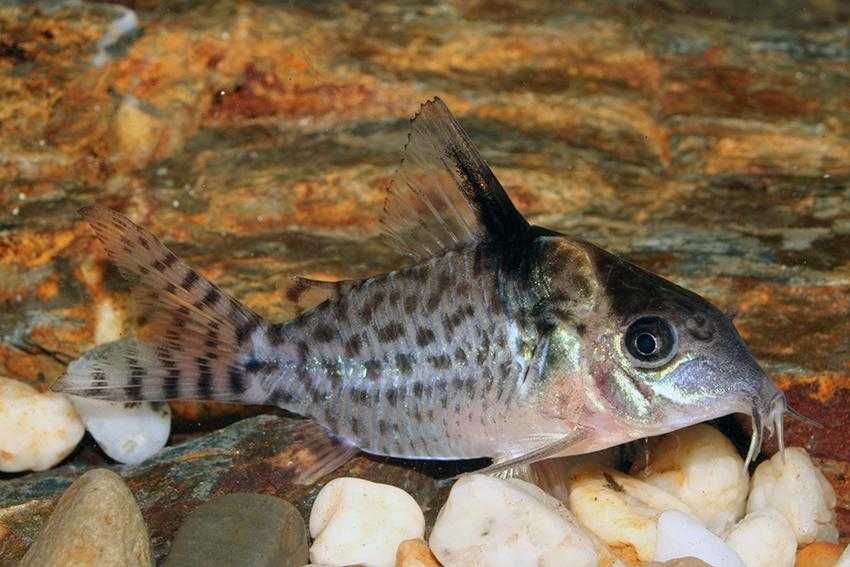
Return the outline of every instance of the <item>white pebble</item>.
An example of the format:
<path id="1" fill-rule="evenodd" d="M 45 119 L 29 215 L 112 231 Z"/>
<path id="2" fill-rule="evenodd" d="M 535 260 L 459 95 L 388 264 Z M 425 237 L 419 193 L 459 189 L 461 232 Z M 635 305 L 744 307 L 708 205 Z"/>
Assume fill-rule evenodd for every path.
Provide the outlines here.
<path id="1" fill-rule="evenodd" d="M 731 529 L 725 538 L 726 543 L 737 552 L 747 567 L 794 567 L 797 547 L 796 535 L 793 529 L 786 519 L 777 511 L 769 508 L 763 510 L 752 512 Z"/>
<path id="2" fill-rule="evenodd" d="M 28 470 L 38 471 L 48 469 L 63 460 L 78 444 L 84 433 L 84 427 L 73 406 L 65 395 L 51 393 L 43 394 L 23 382 L 0 377 L 0 452 L 0 472 L 18 472 Z"/>
<path id="3" fill-rule="evenodd" d="M 834 567 L 850 567 L 850 545 L 845 547 L 845 548 Z"/>
<path id="4" fill-rule="evenodd" d="M 579 471 L 571 478 L 569 488 L 569 504 L 579 521 L 611 547 L 619 549 L 628 554 L 631 550 L 642 561 L 651 561 L 655 553 L 657 519 L 664 510 L 677 510 L 690 513 L 688 506 L 676 497 L 660 489 L 615 470 L 594 467 Z"/>
<path id="5" fill-rule="evenodd" d="M 687 514 L 672 509 L 661 514 L 658 520 L 657 531 L 657 540 L 654 561 L 667 561 L 680 558 L 691 557 L 697 558 L 714 567 L 745 567 L 744 563 L 737 553 L 722 540 L 707 529 L 697 520 Z"/>
<path id="6" fill-rule="evenodd" d="M 421 539 L 424 534 L 424 516 L 419 506 L 409 494 L 396 487 L 353 478 L 339 478 L 330 482 L 321 489 L 312 507 L 309 522 L 310 533 L 314 541 L 310 549 L 310 561 L 319 564 L 340 565 L 363 564 L 369 567 L 393 567 L 398 544 L 408 539 Z"/>
<path id="7" fill-rule="evenodd" d="M 519 480 L 506 480 L 478 474 L 471 474 L 463 477 L 456 482 L 435 523 L 429 542 L 431 550 L 440 563 L 446 567 L 461 567 L 475 565 L 494 567 L 551 567 L 566 565 L 577 567 L 596 566 L 599 560 L 599 552 L 604 546 L 594 540 L 593 536 L 580 527 L 565 506 L 533 485 Z"/>
<path id="8" fill-rule="evenodd" d="M 794 447 L 785 450 L 785 464 L 779 454 L 774 455 L 771 459 L 760 464 L 753 475 L 751 489 L 747 507 L 750 512 L 772 507 L 783 515 L 795 531 L 798 545 L 820 540 L 836 543 L 838 539 L 838 533 L 835 522 L 836 495 L 832 487 L 818 468 L 814 465 L 805 449 Z"/>
<path id="9" fill-rule="evenodd" d="M 694 516 L 715 534 L 722 535 L 744 515 L 749 487 L 749 479 L 743 465 L 743 460 L 734 446 L 727 437 L 711 426 L 700 424 L 664 436 L 661 441 L 651 452 L 649 462 L 637 477 L 676 496 L 688 505 Z"/>
<path id="10" fill-rule="evenodd" d="M 157 454 L 166 444 L 170 434 L 171 420 L 171 410 L 167 403 L 135 402 L 113 402 L 72 396 L 71 398 L 86 428 L 105 453 L 111 458 L 119 462 L 129 464 L 137 464 Z"/>

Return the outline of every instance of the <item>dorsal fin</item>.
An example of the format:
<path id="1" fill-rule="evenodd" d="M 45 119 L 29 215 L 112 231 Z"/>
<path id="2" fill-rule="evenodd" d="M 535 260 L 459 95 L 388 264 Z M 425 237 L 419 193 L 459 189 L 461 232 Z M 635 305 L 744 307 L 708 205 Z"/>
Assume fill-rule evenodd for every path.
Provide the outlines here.
<path id="1" fill-rule="evenodd" d="M 292 307 L 292 316 L 298 316 L 306 310 L 319 304 L 330 298 L 339 297 L 347 281 L 325 281 L 299 276 L 292 276 L 284 289 L 284 298 L 287 304 Z"/>
<path id="2" fill-rule="evenodd" d="M 420 261 L 431 257 L 443 251 L 479 241 L 510 242 L 524 236 L 530 226 L 510 200 L 500 183 L 441 99 L 435 98 L 423 104 L 411 123 L 411 130 L 402 161 L 389 186 L 381 222 L 383 232 L 397 250 Z"/>

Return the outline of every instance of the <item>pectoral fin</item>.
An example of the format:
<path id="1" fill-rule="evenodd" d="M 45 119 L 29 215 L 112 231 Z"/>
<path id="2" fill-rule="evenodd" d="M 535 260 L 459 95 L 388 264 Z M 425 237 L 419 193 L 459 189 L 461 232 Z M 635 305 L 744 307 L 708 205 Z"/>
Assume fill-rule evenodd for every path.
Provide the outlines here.
<path id="1" fill-rule="evenodd" d="M 533 449 L 511 456 L 495 456 L 491 465 L 475 472 L 479 474 L 497 475 L 510 478 L 522 473 L 522 467 L 526 466 L 539 461 L 561 455 L 575 444 L 587 438 L 591 429 L 577 425 L 575 430 L 567 435 L 541 442 Z"/>

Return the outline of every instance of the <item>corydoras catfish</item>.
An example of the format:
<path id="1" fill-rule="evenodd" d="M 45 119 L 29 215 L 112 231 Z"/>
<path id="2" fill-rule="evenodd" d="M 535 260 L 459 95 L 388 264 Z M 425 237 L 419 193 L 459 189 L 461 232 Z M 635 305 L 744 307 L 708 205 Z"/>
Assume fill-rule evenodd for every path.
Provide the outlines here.
<path id="1" fill-rule="evenodd" d="M 186 264 L 149 233 L 115 211 L 93 205 L 81 211 L 123 275 L 132 282 L 154 330 L 147 339 L 129 338 L 95 348 L 71 364 L 52 389 L 107 400 L 208 400 L 275 405 L 310 419 L 310 441 L 320 458 L 298 474 L 299 482 L 312 482 L 361 450 L 375 455 L 432 460 L 491 458 L 490 472 L 504 472 L 549 457 L 587 453 L 732 413 L 750 413 L 754 423 L 747 464 L 759 453 L 764 426 L 781 434 L 786 399 L 754 360 L 729 318 L 705 299 L 588 242 L 530 224 L 515 208 L 502 186 L 443 102 L 436 98 L 424 104 L 414 119 L 402 162 L 389 188 L 380 225 L 389 242 L 409 259 L 408 264 L 388 273 L 355 281 L 323 282 L 297 278 L 288 290 L 290 297 L 312 287 L 326 292 L 327 299 L 289 322 L 269 323 Z"/>

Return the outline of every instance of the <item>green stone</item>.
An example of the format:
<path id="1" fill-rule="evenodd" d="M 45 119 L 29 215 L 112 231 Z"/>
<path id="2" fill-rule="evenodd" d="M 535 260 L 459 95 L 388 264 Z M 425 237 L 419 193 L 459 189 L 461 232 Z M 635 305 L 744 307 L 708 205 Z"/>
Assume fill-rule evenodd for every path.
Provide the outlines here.
<path id="1" fill-rule="evenodd" d="M 164 567 L 237 567 L 249 565 L 255 567 L 301 567 L 307 563 L 308 541 L 305 524 L 298 510 L 291 504 L 277 497 L 260 494 L 234 493 L 215 498 L 195 510 L 178 530 Z"/>

